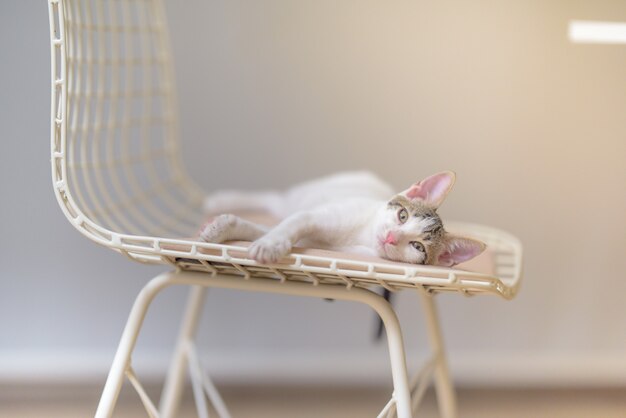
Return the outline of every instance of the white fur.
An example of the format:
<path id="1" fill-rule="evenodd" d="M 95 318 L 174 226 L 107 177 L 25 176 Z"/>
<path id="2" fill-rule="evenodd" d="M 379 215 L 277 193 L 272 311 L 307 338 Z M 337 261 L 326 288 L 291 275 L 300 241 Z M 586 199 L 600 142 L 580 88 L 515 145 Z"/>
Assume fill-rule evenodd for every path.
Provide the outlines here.
<path id="1" fill-rule="evenodd" d="M 200 237 L 206 241 L 216 243 L 237 239 L 254 241 L 249 248 L 249 256 L 262 263 L 275 262 L 290 252 L 295 245 L 374 255 L 398 261 L 421 263 L 425 262 L 425 255 L 410 245 L 411 241 L 417 240 L 421 233 L 431 225 L 423 218 L 411 216 L 403 223 L 398 221 L 398 208 L 388 206 L 388 200 L 395 195 L 392 188 L 372 173 L 362 171 L 336 174 L 296 186 L 283 193 L 275 192 L 258 192 L 252 193 L 233 191 L 219 192 L 208 197 L 205 202 L 205 208 L 209 213 L 214 214 L 243 210 L 266 210 L 283 221 L 270 230 L 232 215 L 219 216 L 201 232 Z M 389 233 L 393 234 L 397 242 L 384 243 Z M 444 192 L 448 192 L 454 178 L 451 172 L 451 178 L 447 178 L 448 185 Z M 437 196 L 439 203 L 443 199 L 441 190 Z"/>
<path id="2" fill-rule="evenodd" d="M 249 209 L 265 209 L 283 221 L 257 240 L 259 231 L 252 228 L 241 228 L 244 221 L 231 215 L 219 216 L 201 232 L 201 238 L 210 242 L 221 242 L 231 239 L 241 239 L 256 240 L 249 249 L 250 256 L 260 262 L 274 262 L 289 252 L 294 245 L 354 252 L 371 255 L 384 255 L 384 252 L 378 251 L 381 223 L 386 211 L 387 199 L 393 195 L 393 189 L 379 178 L 368 172 L 350 172 L 329 176 L 293 187 L 282 194 L 274 192 L 248 193 L 232 191 L 220 192 L 208 197 L 205 202 L 205 208 L 210 214 Z"/>
<path id="3" fill-rule="evenodd" d="M 357 198 L 383 201 L 391 197 L 394 193 L 393 189 L 374 174 L 366 171 L 344 172 L 324 177 L 297 185 L 284 192 L 269 191 L 261 192 L 220 191 L 209 196 L 205 199 L 204 208 L 207 213 L 218 214 L 241 210 L 264 210 L 268 211 L 278 218 L 283 219 L 294 213 L 314 208 L 320 205 L 335 202 L 344 202 L 348 199 Z"/>

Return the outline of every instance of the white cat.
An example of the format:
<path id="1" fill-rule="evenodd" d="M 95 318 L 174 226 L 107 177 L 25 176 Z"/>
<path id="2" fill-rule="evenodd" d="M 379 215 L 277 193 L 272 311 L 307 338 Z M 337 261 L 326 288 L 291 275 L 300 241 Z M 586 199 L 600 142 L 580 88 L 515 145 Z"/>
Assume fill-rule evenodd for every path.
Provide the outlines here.
<path id="1" fill-rule="evenodd" d="M 249 248 L 249 256 L 261 263 L 273 263 L 289 253 L 293 246 L 327 249 L 377 256 L 396 261 L 420 264 L 430 264 L 450 267 L 473 258 L 485 249 L 483 242 L 447 233 L 436 211 L 454 184 L 455 176 L 452 172 L 438 173 L 414 184 L 402 193 L 394 195 L 392 188 L 370 172 L 349 172 L 332 175 L 296 186 L 284 192 L 256 192 L 222 191 L 209 196 L 205 201 L 205 210 L 213 215 L 246 210 L 263 210 L 282 220 L 274 228 L 256 224 L 231 214 L 218 216 L 201 230 L 200 238 L 208 242 L 219 243 L 230 240 L 245 240 L 254 241 Z"/>

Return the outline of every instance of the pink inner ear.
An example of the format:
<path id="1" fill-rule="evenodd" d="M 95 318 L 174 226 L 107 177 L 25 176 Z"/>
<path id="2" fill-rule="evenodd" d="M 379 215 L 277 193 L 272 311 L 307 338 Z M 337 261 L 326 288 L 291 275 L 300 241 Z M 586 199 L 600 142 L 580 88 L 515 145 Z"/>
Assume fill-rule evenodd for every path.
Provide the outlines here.
<path id="1" fill-rule="evenodd" d="M 433 206 L 438 207 L 444 199 L 452 186 L 454 182 L 454 174 L 450 172 L 444 172 L 429 177 L 415 184 L 408 189 L 406 193 L 406 196 L 411 199 L 419 199 Z"/>
<path id="2" fill-rule="evenodd" d="M 444 251 L 439 255 L 437 264 L 442 266 L 451 267 L 457 264 L 470 260 L 480 254 L 487 247 L 482 242 L 467 238 L 456 237 L 451 239 L 448 245 L 448 249 Z"/>
<path id="3" fill-rule="evenodd" d="M 422 188 L 421 183 L 416 183 L 408 190 L 406 194 L 408 198 L 413 199 L 419 199 L 424 200 L 428 197 L 428 192 Z"/>

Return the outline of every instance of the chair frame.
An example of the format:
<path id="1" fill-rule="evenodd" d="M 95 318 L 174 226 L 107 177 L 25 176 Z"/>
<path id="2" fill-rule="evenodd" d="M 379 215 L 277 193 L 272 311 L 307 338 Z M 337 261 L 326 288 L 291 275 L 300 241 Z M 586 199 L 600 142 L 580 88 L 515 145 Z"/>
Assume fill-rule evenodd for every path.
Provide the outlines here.
<path id="1" fill-rule="evenodd" d="M 456 417 L 455 395 L 450 378 L 438 319 L 432 295 L 423 290 L 417 290 L 421 294 L 429 334 L 432 356 L 409 382 L 406 365 L 403 339 L 399 321 L 392 307 L 384 298 L 369 290 L 356 287 L 349 289 L 343 286 L 323 285 L 313 287 L 306 283 L 294 282 L 281 283 L 273 280 L 252 278 L 246 279 L 223 275 L 208 276 L 203 273 L 176 271 L 162 274 L 151 280 L 142 290 L 136 300 L 127 323 L 97 410 L 96 417 L 110 417 L 125 378 L 129 379 L 139 394 L 151 417 L 175 417 L 183 386 L 186 367 L 189 371 L 198 411 L 206 411 L 205 393 L 221 417 L 230 417 L 227 408 L 209 377 L 201 371 L 194 339 L 198 325 L 198 320 L 206 295 L 205 288 L 209 287 L 320 298 L 329 298 L 363 303 L 371 307 L 382 319 L 387 335 L 394 391 L 390 400 L 380 413 L 379 417 L 393 416 L 396 411 L 399 417 L 411 417 L 417 409 L 429 382 L 434 377 L 440 409 L 443 417 Z M 186 285 L 192 287 L 174 355 L 163 391 L 159 410 L 151 401 L 135 375 L 131 363 L 131 356 L 144 318 L 151 302 L 160 291 L 171 285 Z"/>
<path id="2" fill-rule="evenodd" d="M 95 415 L 99 418 L 111 417 L 126 377 L 136 389 L 149 417 L 175 418 L 188 369 L 199 416 L 207 418 L 210 404 L 222 418 L 230 415 L 215 386 L 200 363 L 194 338 L 208 287 L 354 301 L 367 304 L 381 317 L 386 330 L 394 391 L 378 417 L 413 417 L 425 391 L 433 378 L 441 415 L 447 418 L 457 417 L 456 403 L 434 300 L 436 293 L 459 292 L 466 295 L 491 294 L 510 300 L 517 294 L 522 276 L 522 248 L 518 238 L 498 229 L 472 224 L 448 224 L 448 229 L 457 230 L 486 242 L 494 254 L 494 274 L 487 274 L 427 266 L 408 266 L 340 259 L 325 256 L 295 253 L 279 264 L 261 265 L 248 258 L 243 246 L 213 244 L 178 238 L 199 225 L 203 192 L 184 172 L 178 150 L 178 125 L 172 61 L 162 0 L 126 0 L 106 11 L 99 0 L 48 0 L 51 41 L 51 155 L 53 187 L 60 206 L 70 223 L 89 239 L 141 263 L 173 265 L 173 270 L 149 281 L 138 295 L 127 322 Z M 152 402 L 132 368 L 132 353 L 146 313 L 156 294 L 172 285 L 189 286 L 191 290 L 159 407 Z M 432 355 L 419 372 L 409 381 L 400 326 L 392 306 L 372 289 L 379 286 L 392 291 L 412 289 L 421 297 Z M 165 81 L 158 91 L 152 86 L 137 90 L 133 73 L 136 66 L 148 80 L 157 69 Z M 135 121 L 131 105 L 136 99 L 150 110 L 157 95 L 162 102 L 163 112 L 159 117 L 141 113 Z M 138 164 L 143 168 L 152 186 L 149 193 L 142 191 L 131 167 Z M 153 125 L 158 126 L 162 140 L 161 149 L 150 149 L 148 139 Z M 129 153 L 134 123 L 142 139 L 140 153 L 135 155 Z M 132 58 L 125 55 L 136 49 L 143 52 L 158 51 L 155 56 Z M 105 152 L 84 149 L 92 143 L 107 143 Z M 126 113 L 118 119 L 113 110 L 117 101 L 123 104 Z M 157 174 L 159 168 L 167 172 L 169 181 L 162 187 Z M 120 143 L 121 155 L 114 153 L 113 144 Z M 109 123 L 100 116 L 109 111 Z M 114 74 L 109 81 L 100 81 L 110 73 Z M 88 114 L 93 102 L 95 118 Z M 138 216 L 150 213 L 152 220 Z M 118 73 L 126 77 L 121 84 Z M 130 184 L 125 190 L 123 180 Z M 157 159 L 165 163 L 158 167 Z"/>

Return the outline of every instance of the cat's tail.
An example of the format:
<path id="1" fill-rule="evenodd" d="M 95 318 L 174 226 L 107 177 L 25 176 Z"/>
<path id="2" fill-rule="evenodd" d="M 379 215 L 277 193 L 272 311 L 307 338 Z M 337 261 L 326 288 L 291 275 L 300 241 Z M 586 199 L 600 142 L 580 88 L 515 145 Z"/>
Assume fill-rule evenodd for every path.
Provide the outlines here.
<path id="1" fill-rule="evenodd" d="M 206 197 L 204 201 L 203 208 L 207 214 L 214 215 L 243 211 L 266 211 L 276 216 L 280 214 L 284 199 L 281 193 L 273 191 L 267 191 L 253 192 L 230 190 L 226 190 L 213 193 Z"/>

